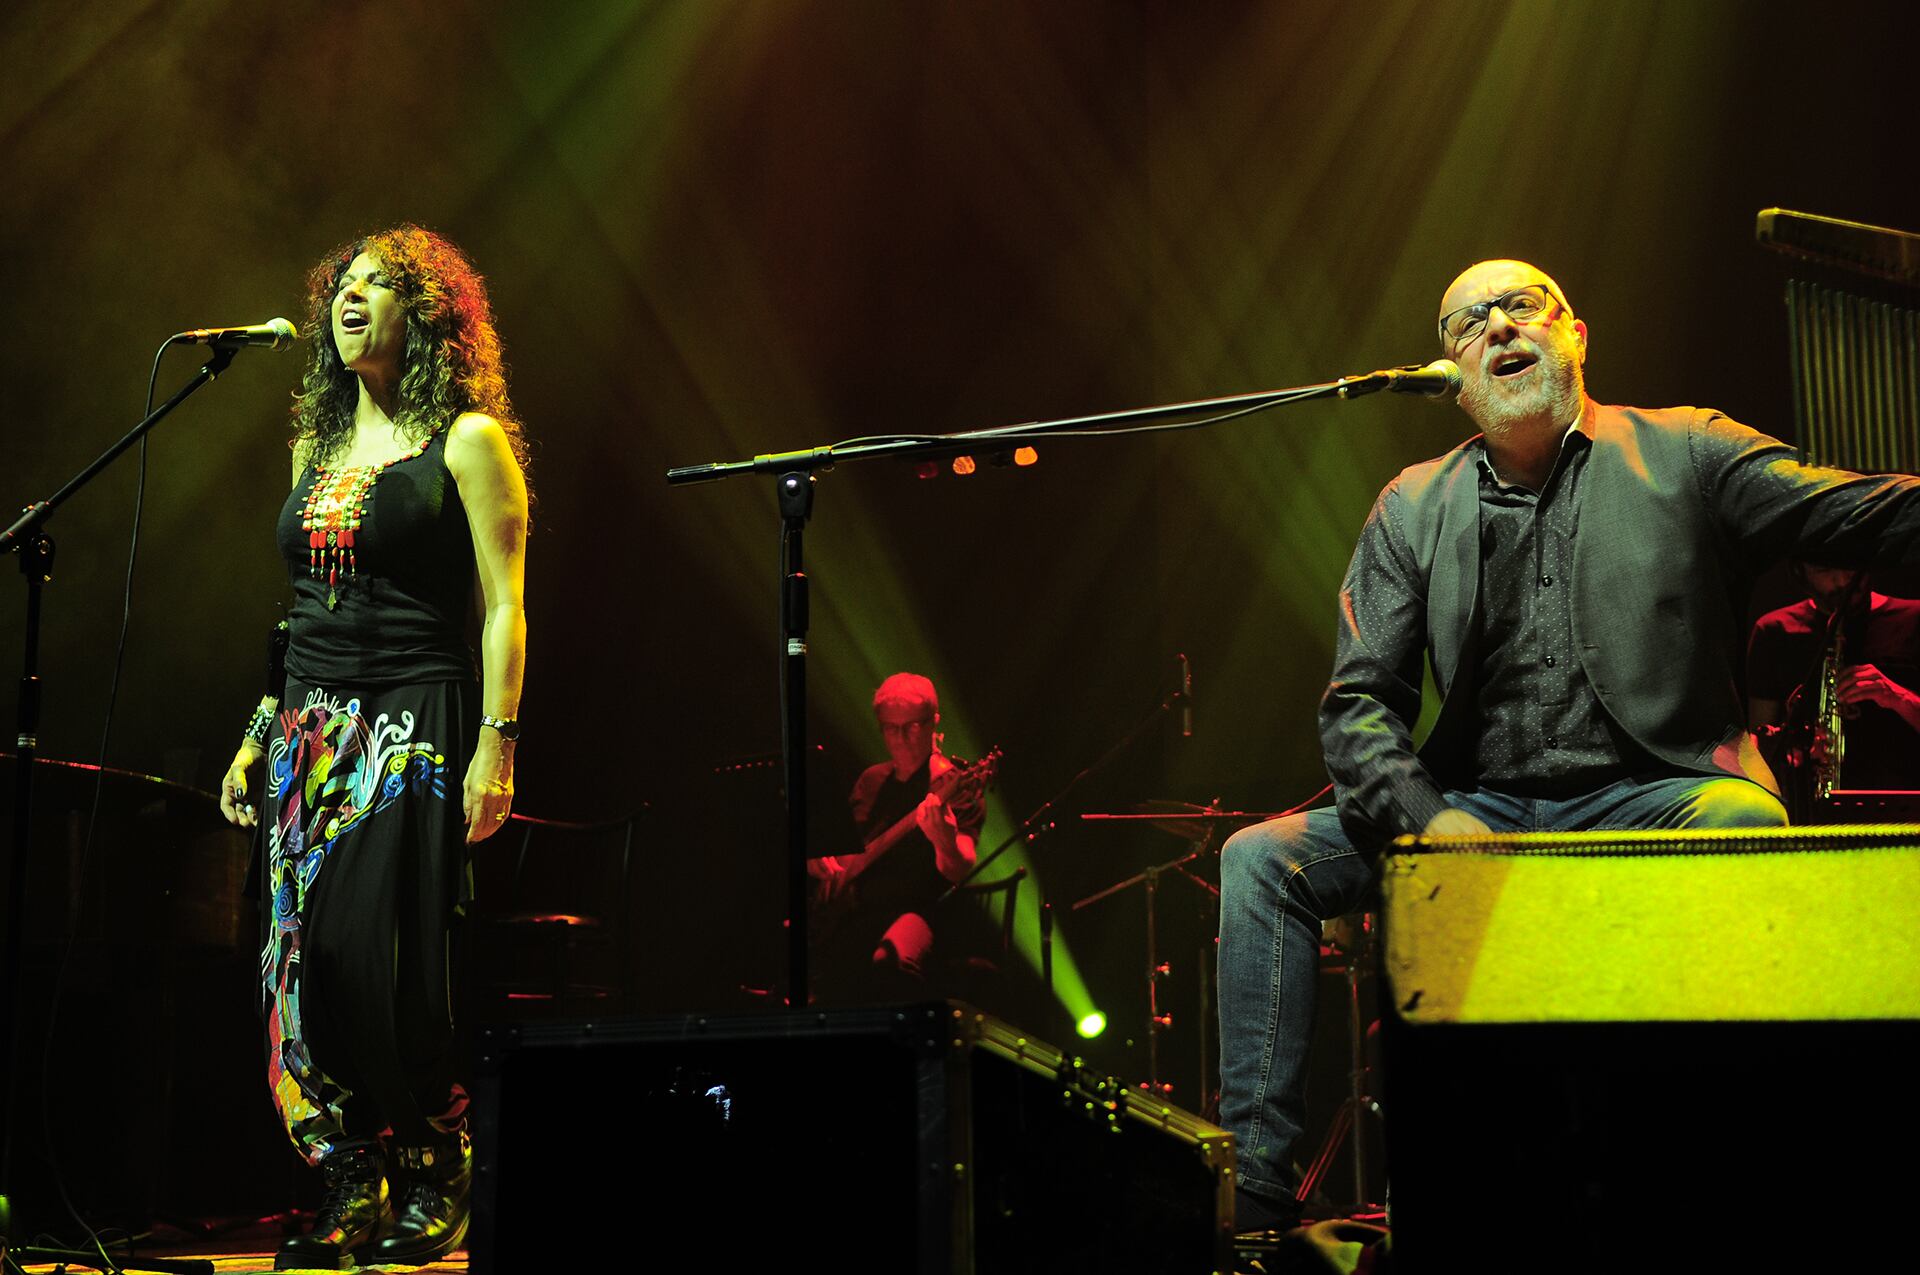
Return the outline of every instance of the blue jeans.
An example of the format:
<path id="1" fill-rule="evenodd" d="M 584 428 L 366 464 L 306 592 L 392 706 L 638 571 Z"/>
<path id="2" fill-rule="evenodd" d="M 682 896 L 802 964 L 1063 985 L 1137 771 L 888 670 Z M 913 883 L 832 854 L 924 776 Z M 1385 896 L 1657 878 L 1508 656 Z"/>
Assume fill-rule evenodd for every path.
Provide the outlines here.
<path id="1" fill-rule="evenodd" d="M 1319 809 L 1244 828 L 1222 847 L 1218 988 L 1220 1023 L 1220 1123 L 1236 1137 L 1241 1190 L 1274 1202 L 1292 1197 L 1296 1180 L 1290 1152 L 1304 1125 L 1303 1081 L 1316 997 L 1322 920 L 1361 909 L 1375 884 L 1378 847 L 1354 848 L 1332 809 Z M 1479 817 L 1495 832 L 1562 830 L 1761 827 L 1785 825 L 1787 814 L 1772 793 L 1744 779 L 1637 775 L 1574 799 L 1521 798 L 1485 791 L 1446 793 L 1447 803 Z"/>

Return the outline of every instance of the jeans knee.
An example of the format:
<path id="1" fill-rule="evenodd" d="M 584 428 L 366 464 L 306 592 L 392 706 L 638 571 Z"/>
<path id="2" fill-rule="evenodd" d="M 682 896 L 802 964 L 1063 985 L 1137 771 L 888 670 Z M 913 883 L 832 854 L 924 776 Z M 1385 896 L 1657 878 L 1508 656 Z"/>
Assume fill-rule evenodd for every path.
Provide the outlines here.
<path id="1" fill-rule="evenodd" d="M 1221 849 L 1221 881 L 1223 893 L 1275 887 L 1296 867 L 1305 822 L 1302 816 L 1290 816 L 1242 828 L 1227 839 Z"/>
<path id="2" fill-rule="evenodd" d="M 1223 843 L 1220 854 L 1221 889 L 1225 893 L 1245 888 L 1254 881 L 1259 859 L 1265 852 L 1248 834 L 1254 829 L 1246 828 L 1234 833 Z"/>
<path id="3" fill-rule="evenodd" d="M 1741 779 L 1714 780 L 1702 787 L 1695 797 L 1688 825 L 1706 828 L 1755 828 L 1785 826 L 1789 821 L 1785 808 L 1777 797 L 1757 784 Z"/>

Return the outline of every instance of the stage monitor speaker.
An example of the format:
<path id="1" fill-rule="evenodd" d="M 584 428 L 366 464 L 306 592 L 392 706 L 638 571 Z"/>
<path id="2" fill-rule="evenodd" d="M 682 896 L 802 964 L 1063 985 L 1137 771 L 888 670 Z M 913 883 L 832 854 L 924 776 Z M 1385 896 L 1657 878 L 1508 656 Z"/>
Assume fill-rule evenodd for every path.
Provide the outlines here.
<path id="1" fill-rule="evenodd" d="M 1389 1165 L 1395 1256 L 1415 1269 L 1504 1252 L 1528 1269 L 1661 1268 L 1661 1253 L 1784 1255 L 1796 1247 L 1849 1258 L 1911 1246 L 1883 1220 L 1920 1185 L 1920 1088 L 1908 1080 L 1920 1049 L 1920 826 L 1649 833 L 1645 832 L 1401 839 L 1383 865 Z"/>
<path id="2" fill-rule="evenodd" d="M 887 1008 L 643 1019 L 588 1025 L 534 1024 L 482 1030 L 475 1105 L 476 1193 L 471 1252 L 475 1275 L 675 1261 L 677 1270 L 733 1270 L 792 1260 L 839 1272 L 1011 1275 L 1020 1272 L 1223 1272 L 1231 1256 L 1232 1136 L 1143 1092 L 1091 1073 L 1053 1047 L 956 1001 Z"/>

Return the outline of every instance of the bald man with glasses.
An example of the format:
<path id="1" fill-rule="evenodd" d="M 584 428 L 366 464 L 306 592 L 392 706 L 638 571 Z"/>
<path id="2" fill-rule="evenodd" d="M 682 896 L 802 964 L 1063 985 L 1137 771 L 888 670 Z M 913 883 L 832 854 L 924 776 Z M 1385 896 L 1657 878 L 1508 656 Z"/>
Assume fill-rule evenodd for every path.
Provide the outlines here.
<path id="1" fill-rule="evenodd" d="M 1318 720 L 1338 805 L 1245 828 L 1223 847 L 1220 948 L 1221 1123 L 1238 1137 L 1240 1230 L 1284 1228 L 1298 1219 L 1292 1149 L 1303 1125 L 1302 1081 L 1314 1007 L 1321 920 L 1360 908 L 1373 888 L 1380 849 L 1394 836 L 1593 829 L 1774 826 L 1787 822 L 1775 781 L 1749 735 L 1736 677 L 1751 578 L 1788 555 L 1859 565 L 1920 562 L 1920 478 L 1864 476 L 1800 464 L 1793 449 L 1707 409 L 1602 406 L 1585 392 L 1588 329 L 1551 276 L 1524 261 L 1492 260 L 1469 267 L 1444 291 L 1437 322 L 1443 354 L 1461 367 L 1460 405 L 1481 432 L 1441 457 L 1407 468 L 1381 492 L 1365 524 L 1342 587 L 1334 667 Z M 1424 664 L 1442 696 L 1433 730 L 1415 747 Z"/>

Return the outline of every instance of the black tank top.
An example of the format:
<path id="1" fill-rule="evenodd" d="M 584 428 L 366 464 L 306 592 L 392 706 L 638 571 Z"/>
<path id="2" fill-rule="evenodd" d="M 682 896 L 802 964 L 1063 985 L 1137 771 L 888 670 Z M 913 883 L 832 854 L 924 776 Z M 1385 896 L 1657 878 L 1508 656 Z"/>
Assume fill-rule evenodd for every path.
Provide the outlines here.
<path id="1" fill-rule="evenodd" d="M 356 688 L 477 677 L 477 666 L 469 636 L 473 607 L 475 562 L 469 523 L 444 457 L 446 430 L 433 434 L 422 451 L 380 469 L 369 482 L 341 482 L 341 473 L 308 467 L 282 507 L 276 537 L 288 566 L 294 594 L 286 668 L 289 676 L 313 685 Z M 332 519 L 312 509 L 316 491 L 358 493 L 352 509 Z"/>

